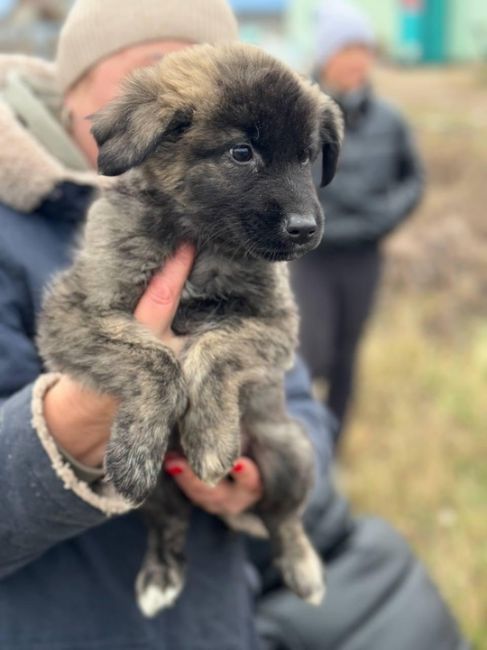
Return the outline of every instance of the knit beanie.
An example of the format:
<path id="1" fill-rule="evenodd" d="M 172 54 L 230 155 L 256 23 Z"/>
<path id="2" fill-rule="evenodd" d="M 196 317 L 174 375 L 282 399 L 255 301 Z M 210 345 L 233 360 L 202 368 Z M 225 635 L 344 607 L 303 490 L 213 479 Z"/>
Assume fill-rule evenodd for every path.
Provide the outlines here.
<path id="1" fill-rule="evenodd" d="M 214 43 L 234 40 L 238 39 L 238 27 L 236 19 L 226 0 L 76 0 L 68 15 L 60 35 L 56 60 L 58 83 L 61 91 L 65 92 L 93 66 L 106 57 L 132 45 L 155 40 L 180 40 L 195 43 Z"/>
<path id="2" fill-rule="evenodd" d="M 377 43 L 373 27 L 367 15 L 357 7 L 345 0 L 325 0 L 318 13 L 317 24 L 316 64 L 322 66 L 339 51 L 349 46 L 359 44 L 374 48 Z"/>

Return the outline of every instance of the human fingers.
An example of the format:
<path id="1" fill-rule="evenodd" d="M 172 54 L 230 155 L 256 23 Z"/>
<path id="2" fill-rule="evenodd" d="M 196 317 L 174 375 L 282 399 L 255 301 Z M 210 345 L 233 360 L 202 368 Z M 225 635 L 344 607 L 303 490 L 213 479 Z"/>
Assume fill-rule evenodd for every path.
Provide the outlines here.
<path id="1" fill-rule="evenodd" d="M 165 463 L 165 470 L 172 476 L 182 490 L 191 501 L 206 511 L 219 516 L 240 514 L 254 505 L 262 497 L 262 489 L 260 477 L 257 467 L 250 459 L 244 458 L 238 460 L 231 474 L 233 481 L 224 480 L 214 487 L 206 485 L 193 473 L 187 462 L 181 458 L 172 458 Z"/>
<path id="2" fill-rule="evenodd" d="M 138 304 L 134 314 L 137 321 L 144 325 L 160 338 L 169 332 L 178 307 L 184 285 L 191 271 L 195 256 L 195 248 L 190 244 L 183 244 L 165 264 L 161 271 L 155 274 Z"/>
<path id="3" fill-rule="evenodd" d="M 254 494 L 261 498 L 263 491 L 263 486 L 260 472 L 258 467 L 254 461 L 247 457 L 241 457 L 235 464 L 232 473 L 232 477 L 236 486 L 242 491 L 250 494 Z"/>

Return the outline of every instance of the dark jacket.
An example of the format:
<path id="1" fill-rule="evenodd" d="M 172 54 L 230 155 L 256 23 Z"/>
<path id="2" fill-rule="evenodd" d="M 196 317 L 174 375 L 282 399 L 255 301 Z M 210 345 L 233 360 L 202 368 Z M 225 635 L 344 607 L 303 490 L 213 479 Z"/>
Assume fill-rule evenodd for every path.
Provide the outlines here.
<path id="1" fill-rule="evenodd" d="M 353 106 L 341 101 L 345 119 L 345 137 L 336 176 L 329 186 L 319 190 L 320 199 L 324 207 L 326 219 L 325 235 L 321 250 L 366 245 L 377 242 L 399 225 L 413 210 L 422 196 L 424 184 L 423 168 L 408 125 L 397 109 L 376 96 L 371 90 L 367 88 Z"/>

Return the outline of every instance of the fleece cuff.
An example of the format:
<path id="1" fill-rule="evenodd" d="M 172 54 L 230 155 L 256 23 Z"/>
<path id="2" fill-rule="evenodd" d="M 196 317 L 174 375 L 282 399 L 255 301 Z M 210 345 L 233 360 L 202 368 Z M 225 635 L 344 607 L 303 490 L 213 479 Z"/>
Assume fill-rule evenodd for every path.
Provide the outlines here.
<path id="1" fill-rule="evenodd" d="M 133 509 L 134 505 L 123 498 L 116 490 L 112 483 L 108 481 L 98 481 L 92 485 L 80 478 L 63 455 L 49 432 L 44 416 L 44 397 L 46 393 L 59 379 L 59 374 L 46 374 L 39 377 L 34 385 L 32 401 L 32 425 L 44 450 L 50 459 L 53 470 L 64 485 L 65 489 L 72 491 L 81 499 L 94 508 L 99 510 L 107 516 L 118 515 L 126 513 Z"/>

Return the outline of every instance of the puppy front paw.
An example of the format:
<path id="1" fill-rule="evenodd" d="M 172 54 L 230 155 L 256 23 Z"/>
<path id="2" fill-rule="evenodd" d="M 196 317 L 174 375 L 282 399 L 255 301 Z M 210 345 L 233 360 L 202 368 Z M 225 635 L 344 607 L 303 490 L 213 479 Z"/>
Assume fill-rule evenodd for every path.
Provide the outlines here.
<path id="1" fill-rule="evenodd" d="M 236 447 L 232 450 L 219 450 L 212 447 L 204 450 L 199 449 L 194 453 L 186 453 L 190 465 L 193 471 L 200 480 L 211 486 L 215 486 L 228 476 L 240 454 L 240 448 Z"/>
<path id="2" fill-rule="evenodd" d="M 166 451 L 170 431 L 168 423 L 169 419 L 166 414 L 146 400 L 142 405 L 135 402 L 123 404 L 119 410 L 113 424 L 111 438 L 108 444 L 105 457 L 105 465 L 108 477 L 122 496 L 135 504 L 141 504 L 155 488 L 162 469 L 163 457 Z"/>
<path id="3" fill-rule="evenodd" d="M 231 422 L 226 426 L 203 428 L 204 421 L 199 416 L 195 416 L 196 410 L 188 412 L 181 425 L 181 445 L 191 467 L 198 478 L 209 485 L 216 485 L 229 474 L 241 452 L 240 431 L 238 426 Z"/>
<path id="4" fill-rule="evenodd" d="M 126 499 L 136 505 L 142 504 L 156 487 L 161 468 L 163 454 L 154 453 L 145 447 L 134 445 L 128 446 L 121 441 L 116 439 L 110 441 L 107 448 L 105 459 L 105 466 L 108 479 L 112 481 L 118 492 Z"/>

